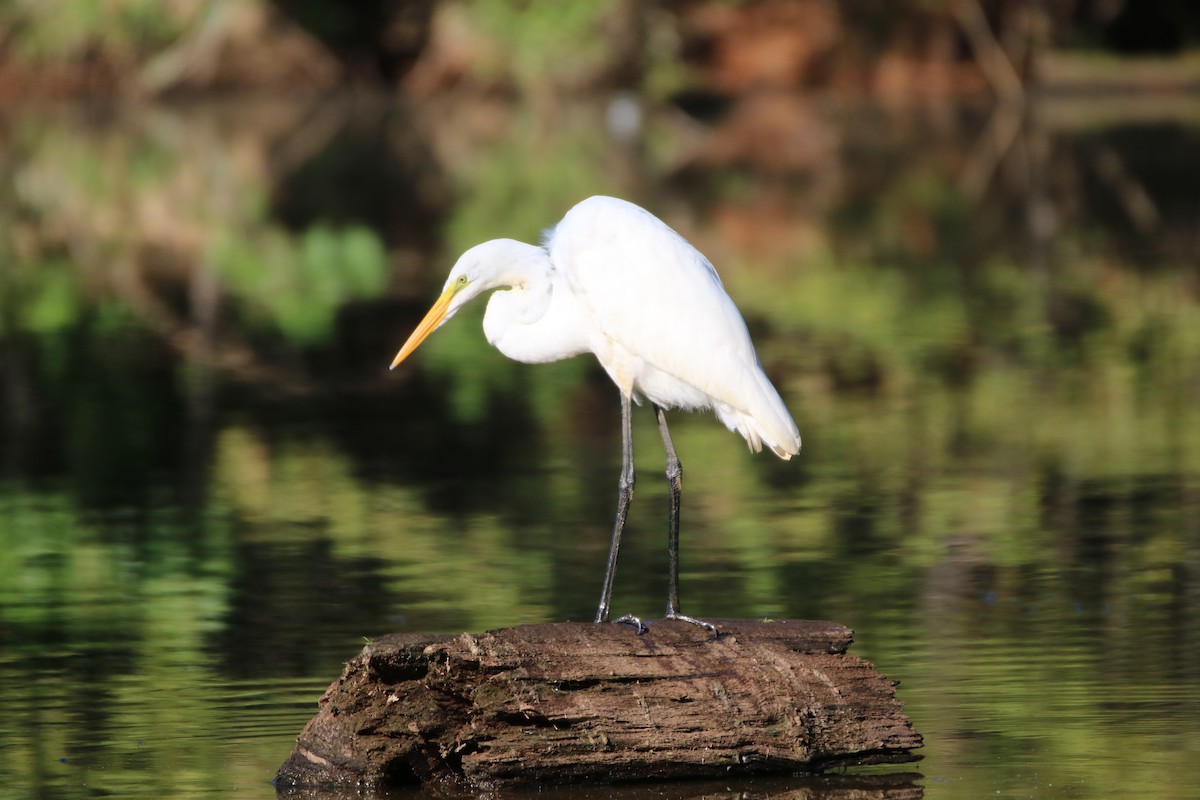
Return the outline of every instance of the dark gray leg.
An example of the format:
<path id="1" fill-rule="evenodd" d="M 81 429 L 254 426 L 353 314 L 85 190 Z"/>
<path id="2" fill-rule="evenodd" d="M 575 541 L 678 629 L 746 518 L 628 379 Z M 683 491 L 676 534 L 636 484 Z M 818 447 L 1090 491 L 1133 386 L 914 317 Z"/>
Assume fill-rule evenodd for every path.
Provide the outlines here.
<path id="1" fill-rule="evenodd" d="M 622 469 L 620 474 L 618 502 L 610 549 L 601 597 L 595 620 L 596 623 L 608 622 L 616 565 L 621 538 L 634 488 L 635 478 L 632 449 L 631 412 L 631 398 L 622 394 Z M 643 626 L 636 618 L 623 618 L 618 621 L 630 621 L 635 623 L 640 631 Z"/>
<path id="2" fill-rule="evenodd" d="M 664 412 L 661 407 L 655 406 L 656 413 L 666 455 L 666 473 L 668 484 L 669 498 L 668 557 L 669 564 L 668 587 L 668 601 L 665 617 L 691 623 L 715 631 L 715 626 L 710 623 L 679 613 L 678 562 L 679 540 L 679 517 L 681 501 L 681 484 L 682 468 L 668 431 Z"/>

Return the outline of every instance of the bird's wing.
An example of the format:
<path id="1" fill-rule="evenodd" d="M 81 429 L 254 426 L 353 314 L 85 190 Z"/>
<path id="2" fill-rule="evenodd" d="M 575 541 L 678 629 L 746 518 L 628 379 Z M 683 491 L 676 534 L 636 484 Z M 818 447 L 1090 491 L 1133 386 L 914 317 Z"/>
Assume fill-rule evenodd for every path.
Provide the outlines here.
<path id="1" fill-rule="evenodd" d="M 747 397 L 760 391 L 761 369 L 745 324 L 737 308 L 725 292 L 716 271 L 704 256 L 664 223 L 636 205 L 615 199 L 598 197 L 585 200 L 568 213 L 546 241 L 553 261 L 578 299 L 587 306 L 602 333 L 631 354 L 716 400 L 748 413 L 756 411 Z"/>

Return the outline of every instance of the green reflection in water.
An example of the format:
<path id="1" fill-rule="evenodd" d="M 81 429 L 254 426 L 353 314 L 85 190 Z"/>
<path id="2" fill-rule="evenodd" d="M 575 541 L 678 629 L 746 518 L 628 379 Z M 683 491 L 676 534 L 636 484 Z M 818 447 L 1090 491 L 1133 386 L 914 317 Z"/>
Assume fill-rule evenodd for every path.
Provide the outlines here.
<path id="1" fill-rule="evenodd" d="M 363 226 L 317 222 L 296 234 L 273 220 L 267 195 L 272 124 L 286 124 L 289 114 L 271 117 L 269 108 L 251 116 L 249 137 L 216 114 L 190 114 L 186 121 L 155 109 L 113 118 L 48 118 L 31 115 L 16 122 L 13 188 L 15 207 L 2 223 L 14 268 L 4 279 L 6 328 L 44 333 L 85 322 L 97 294 L 159 331 L 179 335 L 181 311 L 171 297 L 156 293 L 157 285 L 201 280 L 193 268 L 198 263 L 212 268 L 243 329 L 278 332 L 295 343 L 315 343 L 330 336 L 338 310 L 352 301 L 379 296 L 386 282 L 386 254 L 377 235 Z M 191 286 L 192 315 L 206 313 L 195 305 L 203 287 Z"/>
<path id="2" fill-rule="evenodd" d="M 251 237 L 235 234 L 218 242 L 210 256 L 229 291 L 250 306 L 249 323 L 261 319 L 275 326 L 289 340 L 302 344 L 320 342 L 330 335 L 337 310 L 350 301 L 378 296 L 383 288 L 385 257 L 381 244 L 373 233 L 362 227 L 338 229 L 317 223 L 297 239 L 279 230 L 269 230 Z"/>

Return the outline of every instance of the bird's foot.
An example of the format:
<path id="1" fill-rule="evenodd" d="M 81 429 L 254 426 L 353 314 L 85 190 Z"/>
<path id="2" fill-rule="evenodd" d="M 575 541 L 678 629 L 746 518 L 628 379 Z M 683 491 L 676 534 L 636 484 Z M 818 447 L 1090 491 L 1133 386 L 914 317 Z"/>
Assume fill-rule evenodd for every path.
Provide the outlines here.
<path id="1" fill-rule="evenodd" d="M 668 610 L 664 618 L 670 620 L 676 620 L 689 623 L 705 629 L 719 636 L 719 631 L 715 625 L 709 622 L 685 615 L 672 610 Z"/>
<path id="2" fill-rule="evenodd" d="M 646 633 L 649 629 L 637 616 L 630 614 L 626 614 L 615 620 L 612 620 L 612 624 L 627 624 L 634 627 L 638 635 Z"/>

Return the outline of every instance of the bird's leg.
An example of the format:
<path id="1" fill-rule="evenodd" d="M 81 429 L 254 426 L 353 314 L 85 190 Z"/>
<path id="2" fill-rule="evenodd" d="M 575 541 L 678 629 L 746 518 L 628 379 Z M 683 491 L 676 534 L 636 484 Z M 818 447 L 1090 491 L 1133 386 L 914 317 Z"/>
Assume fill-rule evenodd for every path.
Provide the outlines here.
<path id="1" fill-rule="evenodd" d="M 596 623 L 608 622 L 616 565 L 621 537 L 626 520 L 635 484 L 635 474 L 633 462 L 631 416 L 631 397 L 622 393 L 622 468 L 619 480 L 618 503 L 602 593 L 595 620 Z M 640 633 L 645 629 L 640 620 L 627 614 L 616 622 L 628 622 L 635 625 Z"/>
<path id="2" fill-rule="evenodd" d="M 669 619 L 678 613 L 679 600 L 678 585 L 678 555 L 679 515 L 681 503 L 681 487 L 682 467 L 675 450 L 666 424 L 664 411 L 661 407 L 655 406 L 658 423 L 666 455 L 666 473 L 669 497 L 668 540 L 668 601 L 666 614 Z"/>
<path id="3" fill-rule="evenodd" d="M 663 409 L 656 405 L 655 409 L 666 455 L 666 472 L 669 494 L 668 556 L 669 565 L 668 586 L 668 601 L 665 617 L 691 623 L 715 632 L 715 626 L 708 622 L 679 613 L 679 520 L 681 501 L 681 486 L 682 468 L 669 433 Z"/>

